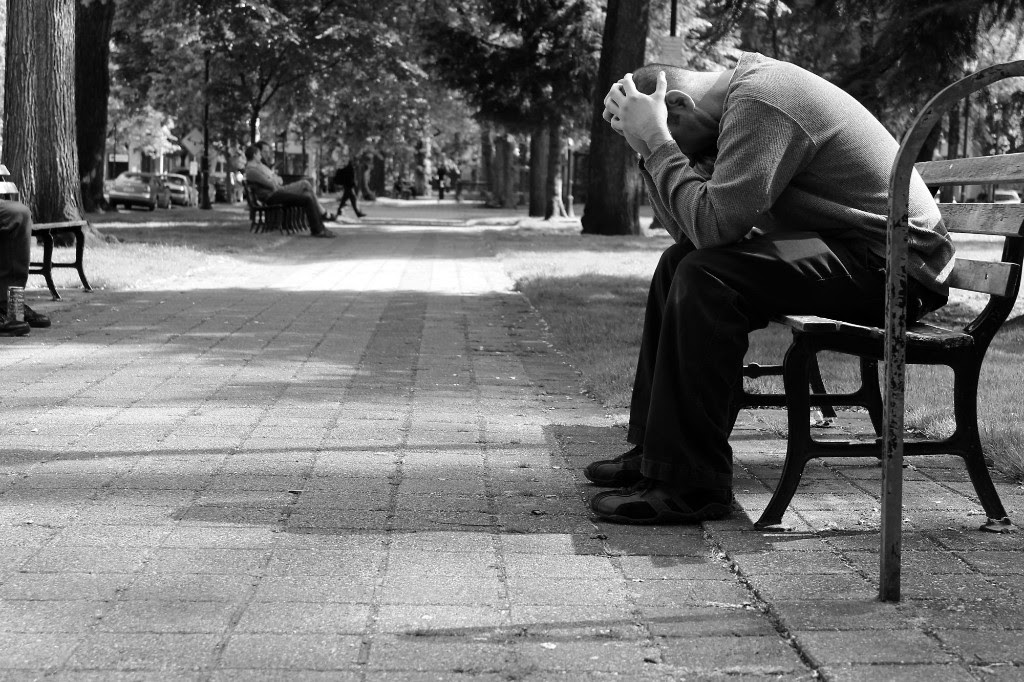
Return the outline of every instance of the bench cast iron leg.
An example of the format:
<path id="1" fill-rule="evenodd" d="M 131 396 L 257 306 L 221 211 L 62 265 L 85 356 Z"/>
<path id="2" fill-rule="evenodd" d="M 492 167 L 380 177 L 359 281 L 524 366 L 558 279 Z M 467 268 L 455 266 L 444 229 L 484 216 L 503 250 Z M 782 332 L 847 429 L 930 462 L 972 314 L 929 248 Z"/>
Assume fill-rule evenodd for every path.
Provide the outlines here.
<path id="1" fill-rule="evenodd" d="M 815 355 L 803 338 L 795 336 L 793 341 L 785 356 L 783 374 L 787 405 L 788 434 L 786 455 L 780 479 L 769 503 L 754 526 L 758 529 L 781 524 L 783 516 L 798 487 L 801 475 L 807 460 L 807 453 L 810 442 L 810 425 L 807 417 L 810 407 L 810 398 L 807 388 L 809 384 L 809 366 Z"/>

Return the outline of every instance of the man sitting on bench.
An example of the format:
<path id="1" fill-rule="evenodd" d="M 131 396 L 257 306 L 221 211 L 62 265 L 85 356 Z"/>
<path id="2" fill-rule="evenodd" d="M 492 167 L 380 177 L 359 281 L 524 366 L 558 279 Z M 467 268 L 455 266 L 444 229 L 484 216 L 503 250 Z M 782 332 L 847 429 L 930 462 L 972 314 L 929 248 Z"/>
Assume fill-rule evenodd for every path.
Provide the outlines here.
<path id="1" fill-rule="evenodd" d="M 595 495 L 590 506 L 600 518 L 621 523 L 694 523 L 727 515 L 731 509 L 732 451 L 728 440 L 742 394 L 742 365 L 750 331 L 766 326 L 774 314 L 816 315 L 858 323 L 880 324 L 885 312 L 885 252 L 889 177 L 899 144 L 873 115 L 846 92 L 801 68 L 753 53 L 744 53 L 734 68 L 719 72 L 694 72 L 668 65 L 648 65 L 616 82 L 605 98 L 604 118 L 641 157 L 640 168 L 655 215 L 677 242 L 664 252 L 652 278 L 632 399 L 627 440 L 636 447 L 617 458 L 593 462 L 584 473 L 595 485 L 624 488 Z M 954 249 L 930 192 L 916 172 L 911 187 L 908 315 L 912 320 L 945 304 Z"/>
<path id="2" fill-rule="evenodd" d="M 305 209 L 312 237 L 332 238 L 336 235 L 324 227 L 324 221 L 331 219 L 321 208 L 313 187 L 308 181 L 302 180 L 285 185 L 280 177 L 265 164 L 264 160 L 271 160 L 273 152 L 265 142 L 261 141 L 247 147 L 245 153 L 247 161 L 245 168 L 245 179 L 249 183 L 257 199 L 268 205 L 276 205 L 297 206 Z"/>
<path id="3" fill-rule="evenodd" d="M 7 295 L 8 287 L 25 287 L 29 271 L 32 223 L 31 213 L 28 207 L 17 201 L 0 200 L 0 324 L 0 336 L 22 336 L 29 333 L 30 327 L 45 328 L 52 324 L 49 318 L 24 305 L 24 322 L 7 321 Z"/>

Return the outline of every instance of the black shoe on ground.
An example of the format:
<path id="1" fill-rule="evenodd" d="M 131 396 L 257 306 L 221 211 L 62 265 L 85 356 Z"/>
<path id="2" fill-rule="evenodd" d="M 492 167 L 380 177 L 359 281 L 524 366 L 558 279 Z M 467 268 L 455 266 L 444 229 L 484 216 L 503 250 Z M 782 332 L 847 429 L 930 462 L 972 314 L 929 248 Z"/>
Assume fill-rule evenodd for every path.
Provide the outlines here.
<path id="1" fill-rule="evenodd" d="M 42 314 L 35 311 L 27 305 L 24 305 L 24 311 L 25 321 L 30 327 L 37 328 L 47 328 L 51 326 L 51 322 L 48 316 Z"/>
<path id="2" fill-rule="evenodd" d="M 0 325 L 0 336 L 7 337 L 24 336 L 30 333 L 30 326 L 25 322 L 2 322 Z"/>
<path id="3" fill-rule="evenodd" d="M 592 498 L 590 507 L 603 520 L 616 523 L 640 525 L 653 524 L 697 524 L 703 521 L 722 518 L 729 515 L 732 509 L 732 495 L 730 490 L 699 490 L 679 492 L 662 482 L 646 478 L 633 487 L 599 493 Z"/>
<path id="4" fill-rule="evenodd" d="M 643 477 L 640 470 L 642 455 L 642 446 L 638 445 L 627 452 L 615 458 L 596 461 L 587 466 L 583 473 L 586 478 L 596 485 L 604 487 L 627 487 L 638 483 Z"/>
<path id="5" fill-rule="evenodd" d="M 365 217 L 367 215 L 363 212 L 356 212 L 356 216 L 359 218 Z"/>

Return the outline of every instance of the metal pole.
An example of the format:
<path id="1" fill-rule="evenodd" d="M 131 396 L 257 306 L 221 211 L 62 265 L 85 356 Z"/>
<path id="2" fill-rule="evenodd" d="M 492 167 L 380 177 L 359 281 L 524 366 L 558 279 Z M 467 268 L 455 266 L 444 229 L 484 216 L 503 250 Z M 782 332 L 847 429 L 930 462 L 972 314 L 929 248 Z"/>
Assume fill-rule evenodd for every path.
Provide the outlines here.
<path id="1" fill-rule="evenodd" d="M 677 12 L 677 0 L 672 0 L 671 3 L 670 33 L 671 38 L 676 36 Z"/>
<path id="2" fill-rule="evenodd" d="M 212 209 L 212 199 L 209 192 L 209 149 L 210 145 L 209 132 L 209 96 L 208 91 L 210 68 L 210 56 L 208 51 L 205 55 L 204 76 L 203 134 L 203 152 L 200 164 L 200 186 L 201 208 L 207 210 Z"/>

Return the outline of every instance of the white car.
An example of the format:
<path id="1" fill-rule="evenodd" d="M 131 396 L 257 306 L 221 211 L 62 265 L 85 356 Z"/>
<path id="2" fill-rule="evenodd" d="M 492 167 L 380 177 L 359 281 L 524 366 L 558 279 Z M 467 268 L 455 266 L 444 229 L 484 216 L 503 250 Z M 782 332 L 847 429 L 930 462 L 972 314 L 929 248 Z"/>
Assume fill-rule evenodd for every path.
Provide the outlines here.
<path id="1" fill-rule="evenodd" d="M 1000 189 L 994 191 L 993 203 L 1001 204 L 1008 203 L 1021 203 L 1021 198 L 1019 194 L 1016 190 L 1006 190 Z"/>

